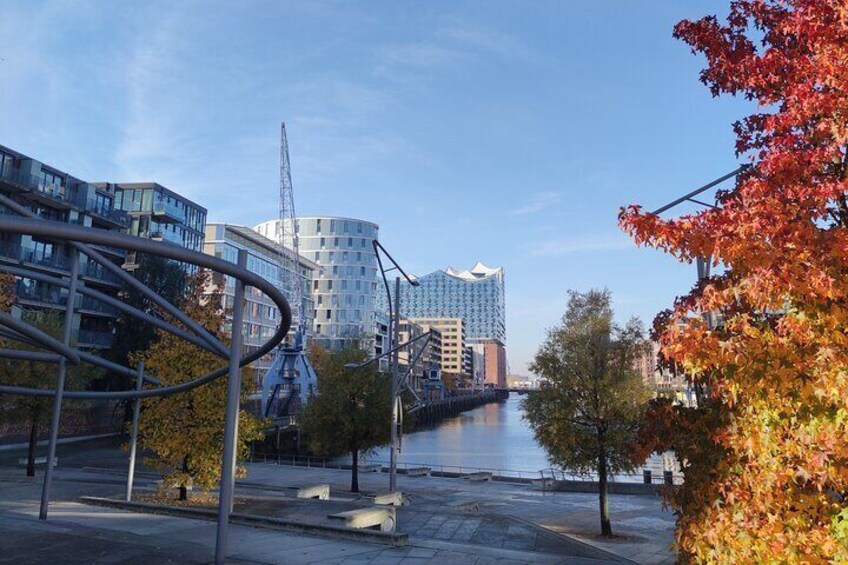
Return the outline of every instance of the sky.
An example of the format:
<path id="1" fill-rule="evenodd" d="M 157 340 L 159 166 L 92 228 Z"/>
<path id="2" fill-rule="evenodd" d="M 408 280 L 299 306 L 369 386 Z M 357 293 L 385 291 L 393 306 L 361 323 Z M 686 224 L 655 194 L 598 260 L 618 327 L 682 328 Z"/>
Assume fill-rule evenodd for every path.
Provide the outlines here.
<path id="1" fill-rule="evenodd" d="M 646 324 L 694 283 L 695 269 L 656 251 L 637 247 L 617 228 L 618 207 L 638 203 L 651 210 L 736 168 L 731 122 L 754 110 L 743 100 L 713 98 L 698 78 L 705 61 L 671 35 L 677 20 L 727 12 L 727 2 L 689 0 L 451 1 L 151 2 L 4 0 L 0 28 L 0 143 L 88 181 L 131 182 L 155 181 L 206 206 L 209 220 L 250 226 L 278 215 L 279 122 L 286 121 L 297 214 L 349 216 L 379 223 L 381 241 L 408 271 L 421 275 L 446 267 L 469 268 L 477 262 L 506 268 L 507 354 L 512 372 L 524 372 L 549 328 L 560 322 L 570 290 L 610 289 L 619 321 L 638 315 Z"/>

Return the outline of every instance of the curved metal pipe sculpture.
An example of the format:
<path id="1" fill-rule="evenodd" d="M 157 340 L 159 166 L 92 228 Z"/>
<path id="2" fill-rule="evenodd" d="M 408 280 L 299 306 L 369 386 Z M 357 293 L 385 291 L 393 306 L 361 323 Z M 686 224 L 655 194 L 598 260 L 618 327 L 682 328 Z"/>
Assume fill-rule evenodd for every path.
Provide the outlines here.
<path id="1" fill-rule="evenodd" d="M 291 312 L 288 302 L 276 286 L 260 276 L 221 259 L 170 244 L 104 230 L 87 229 L 70 224 L 15 217 L 0 220 L 0 232 L 27 234 L 79 244 L 106 245 L 153 254 L 206 268 L 232 277 L 263 292 L 272 300 L 281 312 L 281 323 L 274 335 L 255 351 L 241 359 L 239 366 L 244 366 L 262 357 L 283 341 L 291 325 Z M 138 391 L 67 391 L 63 394 L 69 398 L 90 399 L 128 399 L 152 397 L 186 391 L 211 381 L 227 373 L 229 367 L 223 366 L 218 369 L 187 383 Z M 115 299 L 107 301 L 110 305 L 183 338 L 226 359 L 229 352 L 216 338 L 211 344 L 200 335 L 195 337 L 165 321 L 151 322 L 152 317 Z M 0 315 L 0 325 L 14 330 L 34 340 L 51 352 L 64 356 L 73 364 L 80 363 L 80 352 L 66 347 L 56 340 L 45 335 L 38 339 L 20 330 L 21 325 L 33 330 L 26 324 L 7 315 Z M 101 265 L 107 263 L 119 270 L 118 277 L 123 282 L 133 281 L 139 285 L 138 289 L 147 299 L 161 298 L 113 263 L 86 245 L 79 245 L 81 252 Z M 7 267 L 0 264 L 0 271 L 41 280 L 67 287 L 68 282 L 41 274 L 25 267 Z M 0 394 L 15 394 L 39 396 L 54 396 L 55 390 L 0 385 Z M 117 368 L 112 363 L 88 354 L 83 361 L 113 370 Z M 79 286 L 78 292 L 99 299 L 102 293 Z M 124 367 L 122 373 L 128 376 L 137 376 L 137 371 Z M 188 318 L 177 309 L 180 321 L 187 325 Z"/>
<path id="2" fill-rule="evenodd" d="M 63 278 L 48 275 L 24 264 L 0 266 L 0 271 L 68 289 L 63 337 L 61 341 L 8 314 L 0 312 L 0 337 L 47 351 L 0 349 L 0 357 L 58 364 L 55 389 L 0 385 L 0 394 L 54 397 L 53 410 L 39 517 L 46 520 L 50 496 L 50 487 L 63 397 L 91 399 L 132 399 L 136 401 L 131 442 L 134 453 L 140 399 L 180 393 L 202 385 L 227 374 L 229 378 L 224 431 L 224 447 L 222 461 L 215 562 L 223 563 L 226 555 L 227 533 L 233 498 L 240 373 L 240 368 L 262 357 L 282 342 L 291 327 L 292 315 L 289 303 L 277 287 L 265 279 L 247 270 L 247 253 L 241 249 L 238 265 L 175 245 L 104 230 L 88 229 L 76 225 L 39 219 L 30 211 L 6 196 L 0 194 L 0 206 L 23 217 L 0 214 L 0 233 L 24 234 L 68 244 L 71 249 L 71 272 Z M 166 331 L 222 358 L 227 364 L 193 381 L 164 387 L 154 376 L 144 375 L 143 364 L 137 370 L 113 363 L 71 345 L 71 316 L 77 294 L 99 301 L 135 318 Z M 194 320 L 98 252 L 91 244 L 108 246 L 155 255 L 205 268 L 234 278 L 236 282 L 235 304 L 233 311 L 233 339 L 229 348 Z M 256 350 L 243 357 L 241 353 L 241 330 L 245 286 L 252 286 L 268 296 L 280 311 L 281 322 L 274 335 Z M 85 255 L 126 286 L 133 288 L 177 321 L 182 327 L 137 309 L 97 290 L 78 285 L 80 254 Z M 89 363 L 135 379 L 135 388 L 123 391 L 64 391 L 65 364 Z M 126 496 L 131 496 L 134 460 L 131 456 Z M 146 382 L 155 386 L 145 390 L 142 385 Z"/>

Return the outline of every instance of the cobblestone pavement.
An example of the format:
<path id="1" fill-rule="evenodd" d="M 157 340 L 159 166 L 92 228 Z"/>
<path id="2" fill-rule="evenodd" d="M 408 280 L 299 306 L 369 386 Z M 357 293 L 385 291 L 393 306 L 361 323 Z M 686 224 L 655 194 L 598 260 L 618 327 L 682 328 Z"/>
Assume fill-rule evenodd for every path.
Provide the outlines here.
<path id="1" fill-rule="evenodd" d="M 675 562 L 669 547 L 673 532 L 673 515 L 661 510 L 661 501 L 654 496 L 614 495 L 610 498 L 613 528 L 622 537 L 612 541 L 598 539 L 597 495 L 573 493 L 540 493 L 527 485 L 430 477 L 398 476 L 398 486 L 412 502 L 398 510 L 398 530 L 410 534 L 410 546 L 397 548 L 232 525 L 231 557 L 234 562 L 279 563 L 548 563 L 598 564 L 602 561 L 572 557 L 573 538 L 639 563 L 664 564 Z M 211 560 L 215 537 L 214 523 L 189 519 L 139 514 L 80 505 L 74 502 L 79 495 L 118 496 L 123 492 L 122 470 L 127 458 L 112 445 L 100 445 L 92 447 L 60 446 L 60 465 L 53 485 L 57 501 L 47 522 L 35 520 L 41 481 L 23 478 L 23 469 L 10 465 L 10 457 L 0 458 L 0 563 L 39 563 L 43 562 L 68 563 L 203 563 Z M 257 497 L 272 510 L 266 513 L 284 512 L 294 487 L 320 483 L 330 483 L 334 499 L 349 501 L 357 497 L 348 492 L 350 471 L 299 468 L 262 463 L 249 465 L 249 477 L 237 485 L 238 495 Z M 360 486 L 364 494 L 387 491 L 388 475 L 380 473 L 361 473 Z M 136 484 L 140 489 L 153 488 L 155 476 L 141 472 Z M 479 504 L 479 514 L 462 510 L 471 501 Z"/>

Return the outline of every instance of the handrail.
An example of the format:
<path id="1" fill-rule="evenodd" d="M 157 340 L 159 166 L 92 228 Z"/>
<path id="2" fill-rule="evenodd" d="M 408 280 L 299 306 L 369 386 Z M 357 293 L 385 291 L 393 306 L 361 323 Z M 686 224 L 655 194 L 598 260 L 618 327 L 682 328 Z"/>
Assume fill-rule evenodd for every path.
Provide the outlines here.
<path id="1" fill-rule="evenodd" d="M 433 473 L 463 475 L 480 472 L 491 472 L 494 476 L 503 480 L 508 479 L 530 480 L 539 479 L 550 479 L 564 481 L 597 481 L 597 473 L 577 473 L 554 468 L 549 468 L 535 471 L 527 470 L 505 469 L 494 467 L 483 467 L 471 465 L 451 465 L 413 462 L 397 462 L 398 469 L 430 468 Z M 254 453 L 251 457 L 251 462 L 274 462 L 279 465 L 311 467 L 343 470 L 350 469 L 351 463 L 343 459 L 303 455 L 289 455 Z M 626 484 L 643 483 L 644 475 L 636 473 L 618 473 L 609 477 L 610 484 Z M 382 460 L 366 458 L 359 460 L 359 466 L 378 465 L 388 468 L 390 462 Z M 663 484 L 664 476 L 651 474 L 651 484 Z M 674 484 L 682 484 L 684 475 L 680 472 L 674 472 Z"/>

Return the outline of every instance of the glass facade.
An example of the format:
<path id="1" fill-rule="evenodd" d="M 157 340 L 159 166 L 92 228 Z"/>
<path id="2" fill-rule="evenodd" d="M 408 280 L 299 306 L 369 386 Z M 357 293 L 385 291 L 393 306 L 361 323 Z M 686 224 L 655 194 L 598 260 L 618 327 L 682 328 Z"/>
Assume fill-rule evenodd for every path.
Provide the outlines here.
<path id="1" fill-rule="evenodd" d="M 114 184 L 116 196 L 116 207 L 131 214 L 132 222 L 126 233 L 142 237 L 169 241 L 194 251 L 202 251 L 207 212 L 205 208 L 155 183 Z"/>
<path id="2" fill-rule="evenodd" d="M 94 229 L 115 230 L 126 228 L 130 219 L 115 207 L 113 187 L 95 186 L 0 145 L 0 193 L 10 198 L 42 220 L 69 223 Z M 67 275 L 71 267 L 72 256 L 68 244 L 22 234 L 4 233 L 0 235 L 0 263 L 23 264 L 51 276 Z M 111 347 L 114 337 L 113 322 L 118 313 L 116 309 L 90 296 L 78 296 L 73 321 L 73 339 L 81 348 L 100 349 Z M 45 282 L 19 276 L 16 280 L 16 302 L 19 307 L 62 309 L 66 308 L 67 290 Z M 80 285 L 95 288 L 109 295 L 116 296 L 120 287 L 118 279 L 99 264 L 79 256 Z M 100 250 L 118 264 L 123 261 L 124 251 L 101 246 Z M 0 214 L 18 215 L 11 210 L 0 206 Z M 13 315 L 18 315 L 17 309 L 13 309 Z"/>
<path id="3" fill-rule="evenodd" d="M 486 339 L 495 339 L 502 343 L 506 342 L 505 319 L 505 297 L 504 272 L 502 268 L 492 269 L 479 263 L 469 271 L 461 271 L 451 268 L 444 271 L 437 271 L 419 278 L 420 287 L 413 287 L 404 281 L 401 287 L 401 310 L 408 318 L 463 318 L 465 322 L 465 330 L 467 339 L 472 342 Z M 378 296 L 380 311 L 389 310 L 383 295 Z"/>
<path id="4" fill-rule="evenodd" d="M 379 227 L 375 223 L 349 218 L 321 217 L 297 218 L 296 223 L 300 252 L 306 258 L 316 263 L 319 267 L 310 289 L 313 301 L 313 327 L 315 339 L 328 346 L 335 347 L 347 338 L 360 336 L 367 340 L 366 347 L 371 351 L 375 346 L 375 296 L 378 292 L 378 278 L 376 257 L 371 241 L 377 239 Z M 272 239 L 279 239 L 281 232 L 278 219 L 255 226 L 258 232 Z"/>
<path id="5" fill-rule="evenodd" d="M 245 227 L 222 224 L 207 224 L 205 231 L 204 252 L 233 263 L 237 263 L 239 250 L 244 249 L 248 252 L 247 269 L 278 286 L 280 279 L 280 251 L 276 243 Z M 245 289 L 245 304 L 243 331 L 246 352 L 252 352 L 273 336 L 280 324 L 280 312 L 271 300 L 258 290 L 249 286 Z M 312 303 L 308 291 L 316 265 L 302 259 L 299 264 L 299 275 L 306 299 L 307 328 L 311 326 Z M 235 292 L 235 284 L 233 278 L 227 275 L 224 289 L 223 306 L 230 320 Z M 273 354 L 269 354 L 252 364 L 256 371 L 257 383 L 260 383 L 273 359 Z"/>

